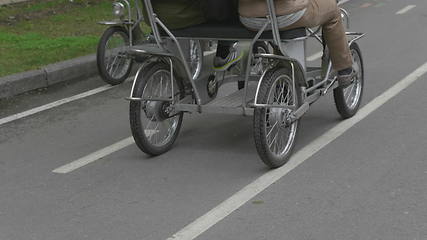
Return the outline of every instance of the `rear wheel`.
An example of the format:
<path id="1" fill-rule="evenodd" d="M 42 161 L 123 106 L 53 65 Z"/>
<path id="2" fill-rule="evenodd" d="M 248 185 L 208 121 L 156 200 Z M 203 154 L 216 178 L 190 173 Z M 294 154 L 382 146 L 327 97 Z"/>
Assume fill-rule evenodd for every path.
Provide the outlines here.
<path id="1" fill-rule="evenodd" d="M 150 155 L 159 155 L 169 150 L 175 141 L 179 133 L 183 118 L 183 113 L 173 113 L 173 107 L 169 101 L 152 101 L 147 100 L 143 101 L 132 101 L 130 104 L 130 122 L 132 134 L 138 147 L 144 152 Z M 135 85 L 134 91 L 132 96 L 136 98 L 151 99 L 168 99 L 173 96 L 176 101 L 184 97 L 184 89 L 182 84 L 174 77 L 173 85 L 174 93 L 171 92 L 171 78 L 170 67 L 166 64 L 159 62 L 155 62 L 145 68 L 146 70 L 139 75 Z"/>
<path id="2" fill-rule="evenodd" d="M 118 26 L 114 26 L 107 29 L 102 36 L 99 42 L 97 52 L 97 63 L 98 71 L 103 80 L 108 83 L 112 85 L 116 85 L 121 83 L 126 80 L 130 73 L 132 66 L 132 60 L 126 56 L 126 50 L 129 45 L 129 36 L 127 31 L 125 28 Z"/>
<path id="3" fill-rule="evenodd" d="M 354 42 L 350 47 L 352 55 L 353 61 L 353 68 L 357 73 L 356 79 L 354 81 L 351 85 L 345 88 L 337 87 L 334 91 L 334 98 L 337 110 L 344 120 L 345 119 L 350 118 L 356 114 L 360 106 L 363 93 L 364 83 L 364 72 L 363 61 L 361 53 L 359 46 Z"/>
<path id="4" fill-rule="evenodd" d="M 271 168 L 276 168 L 282 166 L 288 161 L 294 147 L 298 125 L 298 121 L 288 122 L 292 110 L 288 108 L 272 108 L 256 108 L 254 114 L 254 138 L 257 151 L 263 162 Z M 282 68 L 274 68 L 267 72 L 260 87 L 258 103 L 281 106 L 292 105 L 296 108 L 300 105 L 300 95 L 298 88 L 294 89 L 292 79 L 288 69 Z"/>

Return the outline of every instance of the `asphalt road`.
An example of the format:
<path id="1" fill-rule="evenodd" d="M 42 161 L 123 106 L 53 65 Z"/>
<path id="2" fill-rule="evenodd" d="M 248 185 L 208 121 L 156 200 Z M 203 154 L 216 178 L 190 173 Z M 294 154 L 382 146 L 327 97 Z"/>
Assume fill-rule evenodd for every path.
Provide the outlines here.
<path id="1" fill-rule="evenodd" d="M 119 86 L 0 126 L 0 240 L 35 239 L 39 240 L 124 239 L 138 240 L 167 239 L 255 180 L 270 173 L 257 156 L 252 136 L 252 121 L 250 117 L 192 114 L 185 117 L 182 131 L 173 149 L 164 155 L 153 158 L 147 157 L 133 144 L 69 173 L 59 174 L 52 170 L 130 137 L 128 102 L 123 100 L 130 90 L 129 82 Z M 363 119 L 259 194 L 201 233 L 197 239 L 246 239 L 337 240 L 370 239 L 427 240 L 427 123 L 427 75 L 423 75 L 411 85 Z M 370 103 L 378 96 L 427 62 L 427 46 L 424 42 L 427 36 L 427 2 L 423 0 L 353 0 L 343 5 L 351 12 L 352 30 L 367 32 L 367 37 L 360 41 L 366 69 L 366 84 L 363 105 Z M 100 79 L 93 81 L 83 81 L 70 85 L 63 85 L 0 102 L 0 119 L 101 86 Z M 341 122 L 330 94 L 314 105 L 302 121 L 295 151 L 300 150 Z M 223 91 L 228 91 L 235 86 L 225 85 Z M 417 7 L 403 9 L 410 4 Z M 319 50 L 309 48 L 312 54 Z"/>

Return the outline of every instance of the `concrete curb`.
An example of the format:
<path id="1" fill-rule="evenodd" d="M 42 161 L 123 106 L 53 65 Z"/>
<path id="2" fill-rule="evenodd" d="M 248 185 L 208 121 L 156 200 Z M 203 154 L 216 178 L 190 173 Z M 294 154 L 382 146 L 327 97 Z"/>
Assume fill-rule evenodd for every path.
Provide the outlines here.
<path id="1" fill-rule="evenodd" d="M 29 0 L 0 0 L 0 6 L 3 5 L 13 4 L 16 3 L 28 1 Z"/>
<path id="2" fill-rule="evenodd" d="M 0 78 L 0 99 L 10 97 L 33 90 L 50 86 L 62 82 L 80 79 L 86 79 L 95 75 L 98 74 L 96 63 L 96 55 L 90 55 L 48 65 L 40 69 L 11 75 Z"/>

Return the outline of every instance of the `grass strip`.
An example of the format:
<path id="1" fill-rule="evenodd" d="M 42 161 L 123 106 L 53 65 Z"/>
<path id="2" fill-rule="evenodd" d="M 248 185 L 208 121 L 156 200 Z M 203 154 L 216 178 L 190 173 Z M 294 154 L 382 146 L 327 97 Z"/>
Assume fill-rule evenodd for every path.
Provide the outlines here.
<path id="1" fill-rule="evenodd" d="M 111 2 L 107 1 L 93 0 L 75 0 L 71 2 L 70 0 L 34 0 L 24 3 L 15 4 L 4 7 L 0 7 L 0 76 L 36 69 L 48 64 L 90 54 L 96 52 L 96 47 L 100 36 L 106 27 L 96 23 L 100 21 L 111 19 Z"/>

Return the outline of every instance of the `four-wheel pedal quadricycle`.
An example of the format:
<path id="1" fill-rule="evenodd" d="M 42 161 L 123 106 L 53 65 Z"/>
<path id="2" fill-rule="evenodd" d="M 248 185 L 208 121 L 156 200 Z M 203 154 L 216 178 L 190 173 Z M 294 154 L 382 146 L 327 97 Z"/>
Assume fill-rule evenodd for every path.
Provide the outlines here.
<path id="1" fill-rule="evenodd" d="M 332 90 L 338 111 L 344 119 L 352 117 L 357 111 L 361 102 L 364 82 L 364 71 L 361 53 L 356 41 L 365 35 L 354 32 L 346 32 L 353 57 L 354 67 L 358 74 L 356 78 L 348 88 L 339 87 L 326 48 L 320 67 L 306 67 L 305 58 L 305 45 L 308 38 L 315 38 L 322 44 L 320 29 L 315 30 L 302 28 L 284 31 L 279 31 L 275 11 L 274 0 L 267 0 L 269 14 L 263 27 L 257 32 L 250 32 L 239 23 L 224 25 L 209 23 L 178 30 L 169 30 L 154 13 L 150 0 L 144 0 L 153 35 L 155 42 L 129 48 L 127 54 L 134 56 L 144 56 L 148 58 L 138 70 L 133 83 L 130 98 L 130 125 L 135 142 L 142 151 L 150 155 L 159 155 L 169 150 L 178 136 L 182 123 L 184 113 L 200 113 L 233 114 L 253 116 L 253 133 L 257 150 L 264 163 L 272 168 L 280 167 L 288 161 L 295 143 L 299 120 L 308 110 L 310 105 Z M 228 40 L 239 41 L 239 46 L 247 48 L 245 56 L 238 64 L 225 73 L 213 72 L 212 61 L 205 60 L 202 73 L 196 76 L 192 73 L 181 41 L 188 40 Z M 238 90 L 226 97 L 217 97 L 218 88 L 225 82 L 238 82 Z M 274 53 L 251 51 L 256 44 L 264 41 L 270 44 Z M 348 24 L 348 13 L 343 9 L 342 13 Z M 255 67 L 261 62 L 261 67 Z M 171 49 L 170 44 L 176 46 Z"/>

